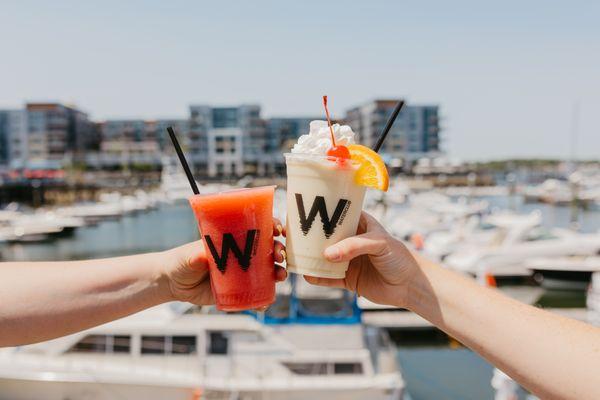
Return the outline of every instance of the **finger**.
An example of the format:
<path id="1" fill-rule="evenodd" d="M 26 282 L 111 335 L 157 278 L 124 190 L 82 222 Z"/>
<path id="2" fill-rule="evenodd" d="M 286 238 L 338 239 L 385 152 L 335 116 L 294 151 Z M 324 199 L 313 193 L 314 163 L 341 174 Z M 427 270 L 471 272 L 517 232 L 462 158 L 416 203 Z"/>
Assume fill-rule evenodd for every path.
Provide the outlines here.
<path id="1" fill-rule="evenodd" d="M 285 261 L 286 255 L 285 246 L 280 242 L 276 240 L 275 242 L 274 240 L 274 258 L 276 262 L 281 263 Z"/>
<path id="2" fill-rule="evenodd" d="M 338 262 L 349 261 L 361 255 L 372 255 L 376 256 L 383 255 L 387 250 L 388 245 L 383 235 L 380 235 L 374 232 L 368 232 L 366 233 L 345 239 L 325 249 L 324 254 L 325 258 L 332 262 Z"/>
<path id="3" fill-rule="evenodd" d="M 276 236 L 280 236 L 283 233 L 284 229 L 282 224 L 280 220 L 274 217 L 273 218 L 273 236 L 278 237 Z"/>
<path id="4" fill-rule="evenodd" d="M 261 307 L 253 309 L 253 311 L 258 312 L 264 312 L 270 307 L 268 306 L 265 306 Z"/>
<path id="5" fill-rule="evenodd" d="M 367 212 L 363 211 L 362 211 L 360 216 L 356 234 L 362 234 L 366 232 L 367 231 L 368 221 L 369 214 Z"/>
<path id="6" fill-rule="evenodd" d="M 383 230 L 383 228 L 379 222 L 372 215 L 365 211 L 362 210 L 357 231 L 358 234 L 362 234 L 368 232 L 368 231 Z"/>
<path id="7" fill-rule="evenodd" d="M 287 277 L 288 276 L 287 271 L 286 269 L 279 265 L 275 264 L 275 280 L 278 282 L 284 281 Z"/>
<path id="8" fill-rule="evenodd" d="M 200 306 L 211 305 L 215 304 L 215 300 L 213 296 L 209 281 L 207 280 L 201 283 L 196 289 L 196 295 L 190 302 L 196 305 Z"/>
<path id="9" fill-rule="evenodd" d="M 328 287 L 341 288 L 346 288 L 345 279 L 340 278 L 336 279 L 330 278 L 323 278 L 304 275 L 304 279 L 309 283 L 315 285 Z"/>
<path id="10" fill-rule="evenodd" d="M 205 251 L 204 245 L 202 241 L 199 240 L 192 243 L 188 243 L 180 248 L 185 252 L 185 259 L 186 263 L 190 269 L 198 271 L 206 271 L 208 268 L 208 264 Z"/>

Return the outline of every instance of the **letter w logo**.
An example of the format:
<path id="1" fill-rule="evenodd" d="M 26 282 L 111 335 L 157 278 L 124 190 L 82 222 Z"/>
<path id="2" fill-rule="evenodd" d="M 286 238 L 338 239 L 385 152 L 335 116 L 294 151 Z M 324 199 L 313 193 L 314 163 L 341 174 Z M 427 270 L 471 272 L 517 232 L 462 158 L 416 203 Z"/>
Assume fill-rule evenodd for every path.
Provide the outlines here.
<path id="1" fill-rule="evenodd" d="M 334 233 L 336 226 L 342 223 L 348 208 L 351 202 L 345 199 L 340 199 L 337 204 L 336 208 L 331 218 L 329 218 L 324 197 L 322 196 L 316 196 L 311 207 L 309 214 L 306 217 L 306 213 L 302 195 L 297 193 L 295 195 L 300 221 L 301 229 L 305 236 L 307 235 L 311 228 L 317 214 L 319 214 L 323 226 L 323 230 L 327 239 Z"/>
<path id="2" fill-rule="evenodd" d="M 246 239 L 243 253 L 240 249 L 231 233 L 224 233 L 222 239 L 221 254 L 219 255 L 214 243 L 209 235 L 205 235 L 204 237 L 209 248 L 211 254 L 219 270 L 224 273 L 226 269 L 229 251 L 232 251 L 242 269 L 245 271 L 249 268 L 254 246 L 254 242 L 258 231 L 255 229 L 247 231 Z"/>

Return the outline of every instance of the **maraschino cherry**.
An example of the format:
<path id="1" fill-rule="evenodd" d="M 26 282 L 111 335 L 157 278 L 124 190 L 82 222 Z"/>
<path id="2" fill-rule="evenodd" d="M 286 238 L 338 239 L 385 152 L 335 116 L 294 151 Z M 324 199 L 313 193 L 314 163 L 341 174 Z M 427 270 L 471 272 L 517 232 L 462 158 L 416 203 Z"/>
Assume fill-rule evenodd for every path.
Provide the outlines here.
<path id="1" fill-rule="evenodd" d="M 340 159 L 350 159 L 350 153 L 347 147 L 343 145 L 336 145 L 335 138 L 330 118 L 327 105 L 327 96 L 323 96 L 323 102 L 330 131 L 332 144 L 332 147 L 328 149 L 326 154 L 330 157 L 334 157 Z"/>

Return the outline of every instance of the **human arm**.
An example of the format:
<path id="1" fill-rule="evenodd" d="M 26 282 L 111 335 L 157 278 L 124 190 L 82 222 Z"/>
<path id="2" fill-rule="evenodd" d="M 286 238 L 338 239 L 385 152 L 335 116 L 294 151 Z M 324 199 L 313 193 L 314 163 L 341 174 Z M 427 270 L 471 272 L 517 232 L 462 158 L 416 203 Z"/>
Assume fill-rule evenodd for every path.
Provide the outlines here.
<path id="1" fill-rule="evenodd" d="M 600 370 L 600 328 L 553 314 L 513 300 L 492 289 L 481 287 L 470 279 L 432 263 L 412 253 L 400 242 L 394 239 L 368 214 L 363 213 L 358 236 L 347 239 L 327 249 L 325 255 L 332 261 L 352 260 L 345 279 L 306 278 L 310 283 L 350 289 L 375 302 L 406 308 L 422 316 L 481 355 L 539 397 L 546 399 L 600 399 L 600 382 L 597 375 Z"/>
<path id="2" fill-rule="evenodd" d="M 59 337 L 111 321 L 168 301 L 186 301 L 199 305 L 213 304 L 204 245 L 199 241 L 165 251 L 124 257 L 94 260 L 61 262 L 8 262 L 0 264 L 0 347 L 28 344 Z M 282 243 L 275 241 L 275 262 L 283 262 Z M 280 267 L 276 267 L 276 280 L 285 279 L 285 271 Z M 275 221 L 274 235 L 281 232 L 280 223 Z"/>

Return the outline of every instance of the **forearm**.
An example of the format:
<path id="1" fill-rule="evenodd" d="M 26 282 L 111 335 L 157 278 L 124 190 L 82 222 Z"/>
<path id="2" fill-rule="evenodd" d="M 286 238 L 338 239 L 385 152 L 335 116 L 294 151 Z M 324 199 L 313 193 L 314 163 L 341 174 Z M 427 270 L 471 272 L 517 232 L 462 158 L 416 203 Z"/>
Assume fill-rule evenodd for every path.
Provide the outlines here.
<path id="1" fill-rule="evenodd" d="M 600 369 L 600 329 L 537 309 L 511 299 L 494 290 L 483 288 L 472 281 L 457 274 L 421 260 L 420 269 L 410 288 L 409 308 L 427 319 L 480 354 L 540 397 L 546 399 L 593 399 L 600 398 L 600 385 L 597 380 Z"/>
<path id="2" fill-rule="evenodd" d="M 160 272 L 161 254 L 145 254 L 136 256 L 97 260 L 66 262 L 10 263 L 0 264 L 0 347 L 26 344 L 51 339 L 95 326 L 139 311 L 169 300 L 168 290 Z"/>

